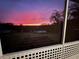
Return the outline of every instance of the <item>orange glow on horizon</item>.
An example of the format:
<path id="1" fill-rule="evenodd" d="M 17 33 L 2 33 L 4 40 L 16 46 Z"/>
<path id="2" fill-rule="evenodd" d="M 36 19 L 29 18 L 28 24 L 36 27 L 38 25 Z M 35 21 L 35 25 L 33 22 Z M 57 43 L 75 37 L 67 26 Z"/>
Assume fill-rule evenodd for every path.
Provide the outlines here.
<path id="1" fill-rule="evenodd" d="M 21 26 L 38 26 L 49 25 L 47 24 L 42 24 L 44 25 L 40 24 L 16 24 L 14 25 Z"/>
<path id="2" fill-rule="evenodd" d="M 41 26 L 41 24 L 21 24 L 24 26 Z"/>
<path id="3" fill-rule="evenodd" d="M 46 22 L 42 22 L 38 23 L 39 22 L 33 23 L 28 23 L 30 24 L 24 23 L 20 24 L 18 23 L 14 23 L 14 25 L 19 26 L 39 26 L 50 25 L 56 23 L 54 21 L 50 22 L 48 21 L 44 21 Z M 30 22 L 30 21 L 29 20 L 29 22 Z"/>

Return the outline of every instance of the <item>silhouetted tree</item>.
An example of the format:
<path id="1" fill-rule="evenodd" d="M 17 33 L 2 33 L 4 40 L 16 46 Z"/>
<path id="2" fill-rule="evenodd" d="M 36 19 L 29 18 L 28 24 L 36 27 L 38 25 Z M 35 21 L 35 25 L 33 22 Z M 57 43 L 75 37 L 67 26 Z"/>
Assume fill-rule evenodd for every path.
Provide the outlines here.
<path id="1" fill-rule="evenodd" d="M 64 20 L 64 15 L 61 15 L 65 13 L 57 11 L 54 13 L 53 12 L 50 18 L 50 22 L 55 21 L 57 22 L 55 23 L 59 23 Z"/>
<path id="2" fill-rule="evenodd" d="M 79 0 L 70 0 L 69 5 L 68 18 L 67 25 L 66 38 L 66 42 L 70 41 L 79 40 L 79 35 L 78 37 L 79 33 Z"/>
<path id="3" fill-rule="evenodd" d="M 76 21 L 79 17 L 79 3 L 77 1 L 73 0 L 71 0 L 69 4 L 69 8 L 68 19 L 71 20 L 76 19 Z"/>

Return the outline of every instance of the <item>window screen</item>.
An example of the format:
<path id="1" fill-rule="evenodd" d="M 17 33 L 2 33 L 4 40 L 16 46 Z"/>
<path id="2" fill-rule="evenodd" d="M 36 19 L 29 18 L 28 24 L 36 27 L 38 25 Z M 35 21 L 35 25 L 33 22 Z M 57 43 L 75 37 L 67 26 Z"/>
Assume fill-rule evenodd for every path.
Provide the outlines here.
<path id="1" fill-rule="evenodd" d="M 61 44 L 62 41 L 60 40 L 62 40 L 61 35 L 62 37 L 62 32 L 64 21 L 64 16 L 65 0 L 0 0 L 0 36 L 2 45 L 2 49 L 4 54 L 14 52 L 26 50 L 30 49 L 37 48 L 41 47 L 46 46 L 57 44 Z"/>

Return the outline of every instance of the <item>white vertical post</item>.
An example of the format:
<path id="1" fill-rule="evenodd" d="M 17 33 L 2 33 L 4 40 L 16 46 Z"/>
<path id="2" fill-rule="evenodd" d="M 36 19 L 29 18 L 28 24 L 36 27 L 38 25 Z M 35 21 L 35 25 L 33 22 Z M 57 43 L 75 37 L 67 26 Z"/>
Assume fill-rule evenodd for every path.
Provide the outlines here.
<path id="1" fill-rule="evenodd" d="M 1 42 L 1 38 L 0 40 L 0 58 L 2 55 L 2 51 Z"/>
<path id="2" fill-rule="evenodd" d="M 69 0 L 66 0 L 65 11 L 65 19 L 64 24 L 63 35 L 62 40 L 63 38 L 62 45 L 63 43 L 63 48 L 62 52 L 63 50 L 62 56 L 63 58 L 61 59 L 65 59 L 65 56 L 64 47 L 66 35 L 66 31 L 67 23 L 68 16 L 68 12 Z"/>
<path id="3" fill-rule="evenodd" d="M 66 2 L 66 6 L 65 10 L 66 9 L 65 14 L 65 18 L 64 27 L 63 36 L 62 40 L 63 38 L 63 46 L 65 42 L 66 33 L 67 21 L 68 16 L 68 12 L 69 0 L 67 0 Z"/>

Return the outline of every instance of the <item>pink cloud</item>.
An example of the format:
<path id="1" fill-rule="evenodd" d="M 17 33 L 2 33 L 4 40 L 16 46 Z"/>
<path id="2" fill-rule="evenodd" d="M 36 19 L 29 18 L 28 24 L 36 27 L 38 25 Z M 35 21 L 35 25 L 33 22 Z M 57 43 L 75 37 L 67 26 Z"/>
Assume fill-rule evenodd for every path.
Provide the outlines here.
<path id="1" fill-rule="evenodd" d="M 7 22 L 15 24 L 36 24 L 49 23 L 49 19 L 44 18 L 44 14 L 42 14 L 38 12 L 21 12 L 11 11 L 13 12 L 9 13 L 7 19 L 6 17 L 7 21 Z"/>

